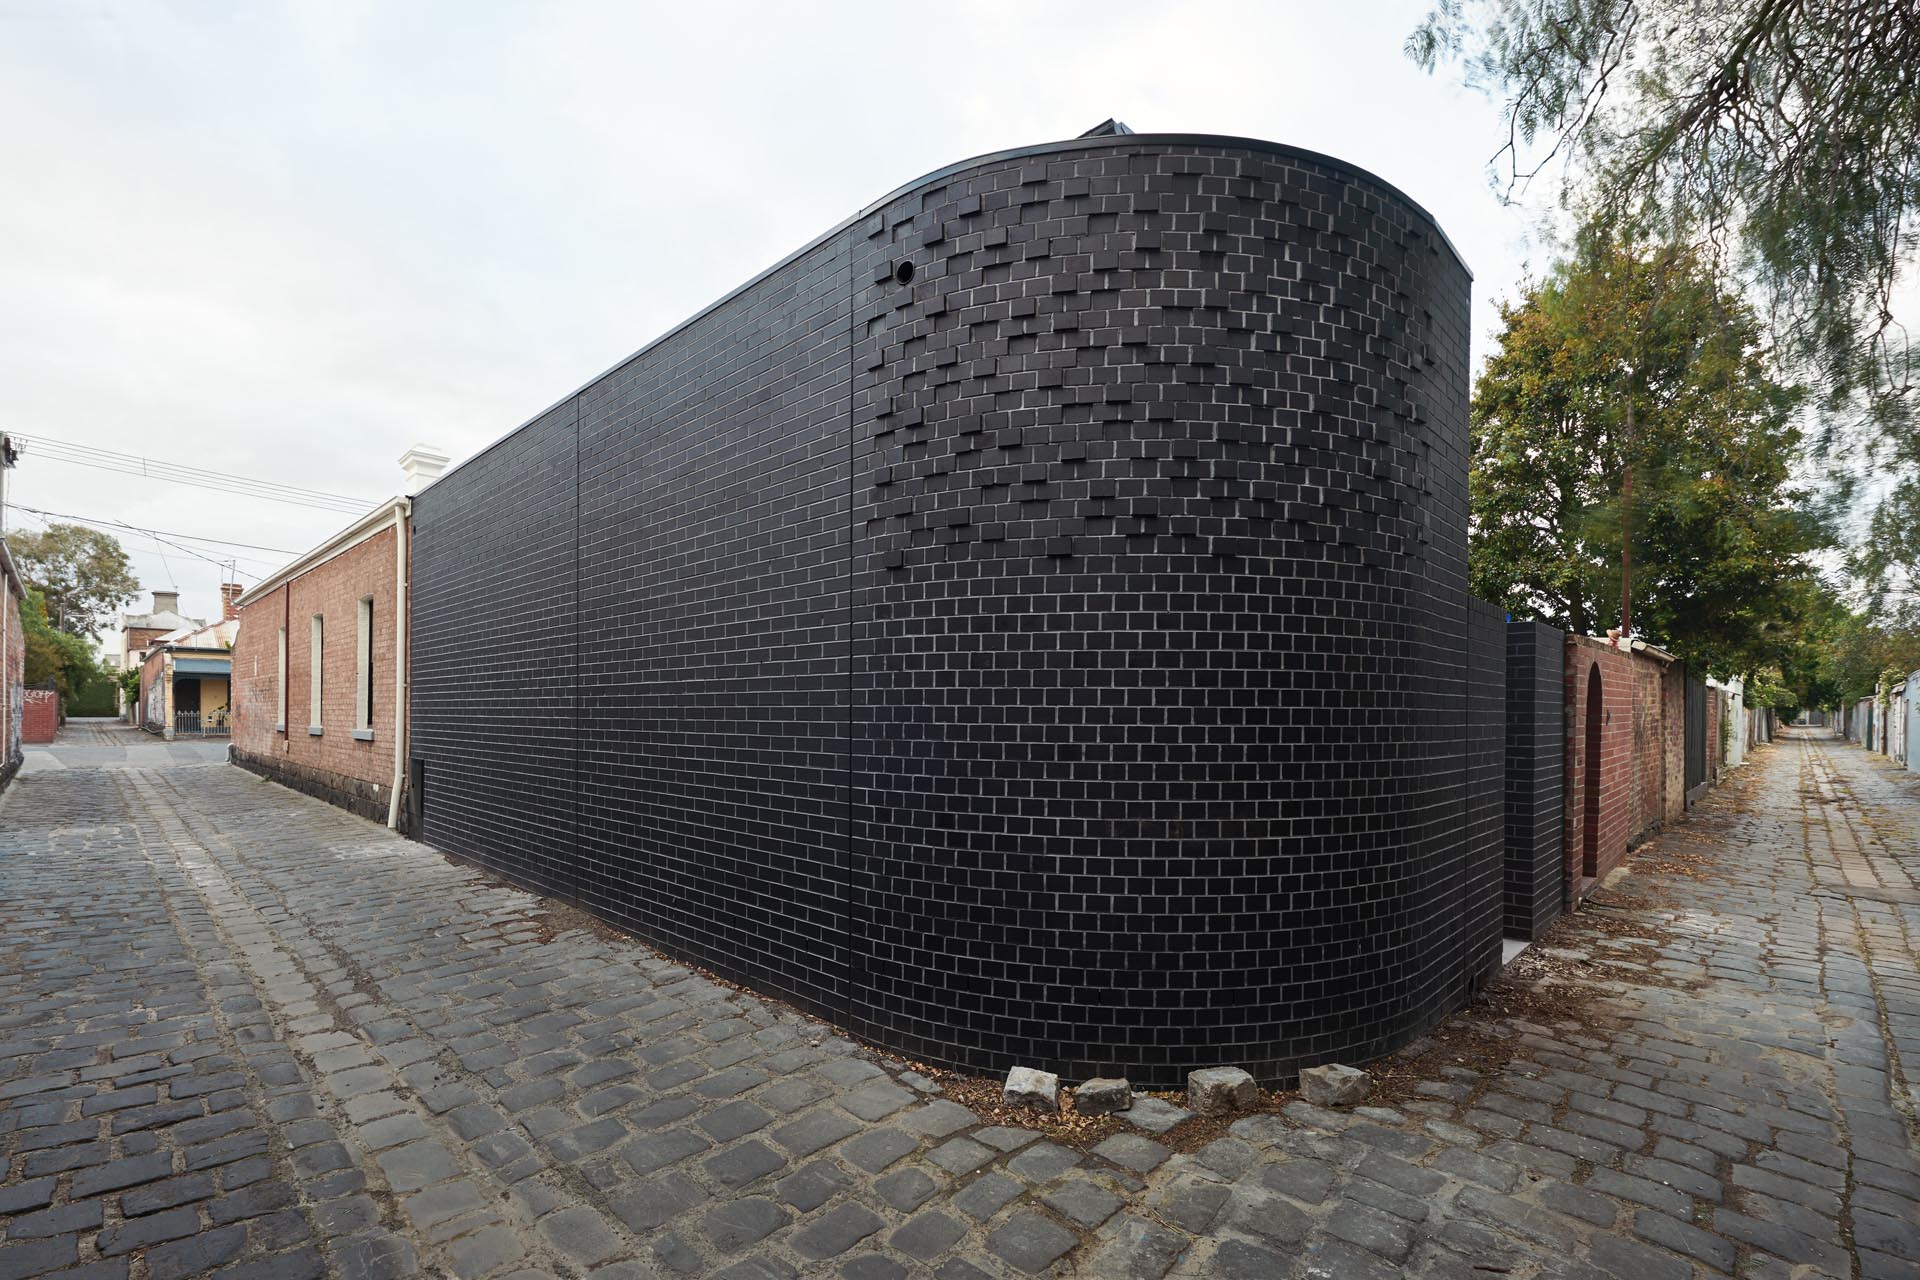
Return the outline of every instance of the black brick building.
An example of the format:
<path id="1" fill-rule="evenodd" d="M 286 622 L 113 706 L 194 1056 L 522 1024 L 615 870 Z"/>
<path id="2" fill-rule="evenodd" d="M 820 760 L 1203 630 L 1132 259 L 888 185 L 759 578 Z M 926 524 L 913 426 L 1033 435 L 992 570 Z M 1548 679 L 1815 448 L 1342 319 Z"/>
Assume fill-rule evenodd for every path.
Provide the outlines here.
<path id="1" fill-rule="evenodd" d="M 888 196 L 537 417 L 421 494 L 414 508 L 412 746 L 421 838 L 615 921 L 658 945 L 923 1059 L 997 1071 L 1017 1062 L 1167 1086 L 1195 1065 L 1240 1064 L 1272 1082 L 1322 1059 L 1363 1060 L 1410 1040 L 1497 966 L 1502 899 L 1504 627 L 1469 610 L 1465 581 L 1469 273 L 1427 214 L 1377 178 L 1326 157 L 1243 138 L 1135 134 L 1032 147 L 959 163 Z"/>

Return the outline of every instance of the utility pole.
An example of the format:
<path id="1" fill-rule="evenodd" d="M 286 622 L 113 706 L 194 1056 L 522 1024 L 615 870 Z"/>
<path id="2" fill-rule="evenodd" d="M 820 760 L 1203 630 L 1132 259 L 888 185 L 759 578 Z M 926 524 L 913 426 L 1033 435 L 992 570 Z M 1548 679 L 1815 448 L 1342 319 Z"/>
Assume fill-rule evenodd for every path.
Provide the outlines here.
<path id="1" fill-rule="evenodd" d="M 6 531 L 6 486 L 7 474 L 15 465 L 19 455 L 18 449 L 9 435 L 0 431 L 0 538 L 4 538 Z"/>
<path id="2" fill-rule="evenodd" d="M 1626 410 L 1626 428 L 1623 441 L 1623 476 L 1621 489 L 1622 557 L 1622 586 L 1620 631 L 1623 640 L 1631 640 L 1631 506 L 1633 467 L 1634 419 L 1634 405 L 1630 378 Z"/>
<path id="3" fill-rule="evenodd" d="M 5 574 L 0 574 L 0 749 L 9 755 L 18 750 L 19 744 L 12 740 L 15 718 L 13 673 L 8 669 L 12 639 L 8 622 L 10 585 L 5 579 Z M 5 550 L 6 509 L 5 500 L 7 475 L 17 461 L 18 452 L 10 436 L 0 431 L 0 553 Z M 0 765 L 5 763 L 4 757 L 0 757 Z M 20 674 L 24 679 L 24 665 Z"/>

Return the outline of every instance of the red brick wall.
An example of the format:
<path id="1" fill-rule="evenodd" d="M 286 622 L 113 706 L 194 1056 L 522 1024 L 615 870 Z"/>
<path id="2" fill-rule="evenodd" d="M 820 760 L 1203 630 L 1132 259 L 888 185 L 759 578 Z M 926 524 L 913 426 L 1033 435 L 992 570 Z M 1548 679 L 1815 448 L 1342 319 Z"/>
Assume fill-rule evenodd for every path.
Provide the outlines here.
<path id="1" fill-rule="evenodd" d="M 1567 646 L 1567 735 L 1566 843 L 1570 883 L 1576 902 L 1595 881 L 1617 868 L 1626 856 L 1634 790 L 1633 759 L 1634 684 L 1632 666 L 1625 653 L 1603 642 L 1570 635 Z M 1584 866 L 1587 795 L 1590 778 L 1597 784 L 1599 802 L 1595 875 L 1587 878 Z M 1601 684 L 1600 748 L 1597 759 L 1590 759 L 1587 741 L 1587 707 L 1589 682 L 1597 671 Z"/>
<path id="2" fill-rule="evenodd" d="M 238 610 L 239 624 L 232 652 L 230 699 L 232 710 L 232 742 L 236 751 L 261 756 L 283 753 L 283 734 L 274 728 L 278 722 L 278 633 L 286 621 L 287 594 L 284 586 L 269 595 Z M 289 638 L 289 663 L 293 657 L 293 640 Z"/>
<path id="3" fill-rule="evenodd" d="M 1663 671 L 1661 682 L 1662 716 L 1665 733 L 1660 747 L 1665 778 L 1663 819 L 1667 824 L 1684 818 L 1686 808 L 1685 759 L 1685 669 L 1676 662 Z"/>
<path id="4" fill-rule="evenodd" d="M 24 690 L 23 727 L 23 741 L 32 744 L 48 744 L 53 742 L 57 731 L 58 711 L 58 695 L 54 690 L 38 689 Z"/>
<path id="5" fill-rule="evenodd" d="M 1629 823 L 1629 845 L 1635 846 L 1651 838 L 1666 825 L 1685 816 L 1685 712 L 1684 667 L 1677 662 L 1666 662 L 1642 652 L 1631 654 L 1634 685 L 1634 793 Z"/>
<path id="6" fill-rule="evenodd" d="M 24 640 L 18 602 L 4 578 L 0 574 L 0 608 L 4 608 L 6 643 L 4 654 L 0 654 L 0 689 L 6 696 L 0 699 L 0 771 L 4 771 L 20 752 L 20 729 L 16 722 L 16 714 L 22 711 L 21 686 L 24 675 Z"/>
<path id="7" fill-rule="evenodd" d="M 1633 713 L 1634 758 L 1632 772 L 1634 785 L 1629 820 L 1629 846 L 1637 845 L 1657 833 L 1663 821 L 1665 809 L 1665 771 L 1661 747 L 1665 736 L 1661 689 L 1664 664 L 1643 655 L 1634 655 L 1631 660 L 1634 698 Z"/>
<path id="8" fill-rule="evenodd" d="M 290 781 L 342 803 L 342 797 L 358 797 L 368 808 L 383 801 L 393 776 L 395 660 L 395 533 L 390 526 L 365 541 L 311 569 L 240 610 L 240 627 L 233 653 L 234 745 L 236 752 L 283 771 Z M 367 594 L 374 597 L 374 701 L 372 741 L 356 740 L 358 603 Z M 312 736 L 310 698 L 311 617 L 324 617 L 321 736 Z M 287 632 L 287 723 L 284 731 L 275 730 L 278 702 L 278 636 L 283 625 Z"/>

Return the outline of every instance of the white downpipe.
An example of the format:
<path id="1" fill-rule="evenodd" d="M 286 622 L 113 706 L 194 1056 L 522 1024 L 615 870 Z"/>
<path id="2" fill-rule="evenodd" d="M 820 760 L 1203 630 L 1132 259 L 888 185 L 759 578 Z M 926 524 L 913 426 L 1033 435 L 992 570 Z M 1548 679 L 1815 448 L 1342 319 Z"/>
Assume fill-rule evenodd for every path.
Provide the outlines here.
<path id="1" fill-rule="evenodd" d="M 394 765 L 387 825 L 389 829 L 397 829 L 401 791 L 405 773 L 407 687 L 408 623 L 407 605 L 409 592 L 407 568 L 407 533 L 411 502 L 403 498 L 395 506 L 396 554 L 396 592 L 395 607 L 396 633 L 394 719 Z"/>

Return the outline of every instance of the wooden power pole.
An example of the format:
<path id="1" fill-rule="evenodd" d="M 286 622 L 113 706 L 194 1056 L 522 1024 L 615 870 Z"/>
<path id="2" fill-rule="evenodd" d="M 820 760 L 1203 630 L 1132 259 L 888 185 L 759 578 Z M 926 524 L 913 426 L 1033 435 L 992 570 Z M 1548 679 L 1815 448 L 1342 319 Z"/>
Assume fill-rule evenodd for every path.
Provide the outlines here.
<path id="1" fill-rule="evenodd" d="M 1623 475 L 1621 491 L 1622 559 L 1621 635 L 1623 639 L 1630 639 L 1632 631 L 1631 622 L 1631 505 L 1633 472 L 1634 404 L 1629 385 L 1626 426 L 1623 444 Z"/>

